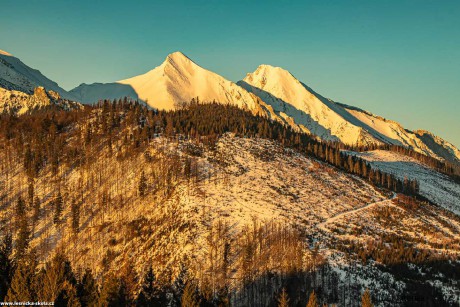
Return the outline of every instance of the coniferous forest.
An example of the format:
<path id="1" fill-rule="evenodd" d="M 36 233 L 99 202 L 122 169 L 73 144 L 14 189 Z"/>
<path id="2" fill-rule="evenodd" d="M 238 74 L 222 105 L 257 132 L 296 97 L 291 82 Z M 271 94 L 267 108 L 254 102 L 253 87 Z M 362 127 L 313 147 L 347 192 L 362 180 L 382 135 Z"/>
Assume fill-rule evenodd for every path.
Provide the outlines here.
<path id="1" fill-rule="evenodd" d="M 420 183 L 414 178 L 401 178 L 376 168 L 354 153 L 378 150 L 397 152 L 415 159 L 458 182 L 458 166 L 434 159 L 400 146 L 381 145 L 362 147 L 320 141 L 314 137 L 234 106 L 212 103 L 203 104 L 196 100 L 183 104 L 175 111 L 157 111 L 125 98 L 69 111 L 44 110 L 21 116 L 0 115 L 0 206 L 2 210 L 0 232 L 0 301 L 15 302 L 36 301 L 53 302 L 58 306 L 253 306 L 365 306 L 398 304 L 409 306 L 452 306 L 440 289 L 426 280 L 439 278 L 448 291 L 458 294 L 460 240 L 458 236 L 459 217 L 432 203 L 420 194 Z M 282 161 L 272 153 L 257 148 L 276 148 L 284 155 L 308 160 L 312 167 L 307 172 L 326 187 L 323 193 L 333 193 L 330 199 L 342 197 L 362 211 L 369 205 L 387 202 L 388 206 L 372 208 L 371 218 L 376 227 L 369 224 L 327 224 L 318 213 L 319 226 L 308 226 L 309 220 L 286 222 L 282 214 L 269 220 L 253 217 L 239 225 L 209 205 L 211 187 L 221 183 L 230 190 L 232 182 L 248 170 L 219 153 L 220 142 L 229 136 L 238 142 L 256 144 L 249 150 L 258 162 Z M 351 195 L 353 191 L 337 192 L 333 179 L 341 176 L 364 191 L 378 191 L 360 198 Z M 282 185 L 273 190 L 299 204 L 297 193 Z M 405 225 L 401 223 L 423 215 L 427 221 Z M 200 206 L 195 207 L 181 199 L 200 199 Z M 360 280 L 380 280 L 382 284 L 369 283 L 364 287 Z M 330 259 L 334 252 L 342 258 L 333 263 Z M 414 227 L 411 233 L 405 231 L 406 227 Z"/>

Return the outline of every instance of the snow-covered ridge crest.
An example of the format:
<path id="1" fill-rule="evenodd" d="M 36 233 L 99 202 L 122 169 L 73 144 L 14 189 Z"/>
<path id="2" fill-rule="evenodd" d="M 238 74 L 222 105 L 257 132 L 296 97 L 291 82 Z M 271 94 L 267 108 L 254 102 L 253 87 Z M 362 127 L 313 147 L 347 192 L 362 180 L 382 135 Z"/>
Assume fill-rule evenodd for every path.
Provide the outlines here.
<path id="1" fill-rule="evenodd" d="M 154 108 L 172 110 L 180 103 L 198 97 L 200 101 L 209 102 L 215 101 L 220 103 L 234 105 L 285 124 L 328 141 L 339 141 L 349 145 L 390 144 L 405 146 L 430 156 L 460 164 L 460 151 L 453 145 L 438 137 L 434 137 L 430 134 L 413 132 L 406 129 L 398 123 L 381 117 L 355 107 L 347 106 L 322 96 L 296 78 L 288 71 L 280 67 L 263 64 L 236 84 L 215 73 L 200 66 L 184 54 L 178 51 L 168 55 L 160 65 L 141 75 L 110 83 L 82 84 L 69 92 L 59 87 L 57 83 L 47 78 L 37 70 L 31 68 L 7 52 L 0 51 L 0 87 L 32 95 L 36 87 L 42 86 L 48 91 L 56 92 L 65 99 L 89 103 L 93 103 L 103 99 L 115 99 L 128 97 L 142 101 Z"/>
<path id="2" fill-rule="evenodd" d="M 71 93 L 78 97 L 83 103 L 92 103 L 102 99 L 114 99 L 126 96 L 143 101 L 153 108 L 171 110 L 175 108 L 177 103 L 189 101 L 193 98 L 199 97 L 200 101 L 205 102 L 215 101 L 221 103 L 234 105 L 260 115 L 275 116 L 268 106 L 258 97 L 242 88 L 233 82 L 228 80 L 217 74 L 201 67 L 181 52 L 175 52 L 168 55 L 162 64 L 144 74 L 111 83 L 102 84 L 98 83 L 89 85 L 83 84 L 72 90 Z"/>
<path id="3" fill-rule="evenodd" d="M 257 95 L 266 103 L 272 106 L 276 113 L 282 113 L 293 119 L 296 124 L 302 126 L 307 130 L 325 140 L 340 141 L 348 145 L 389 144 L 404 146 L 426 155 L 458 164 L 460 163 L 460 151 L 453 145 L 442 139 L 426 134 L 414 132 L 406 129 L 399 123 L 379 116 L 358 108 L 338 103 L 322 96 L 297 79 L 289 72 L 281 68 L 268 65 L 260 65 L 253 73 L 249 73 L 238 84 Z"/>

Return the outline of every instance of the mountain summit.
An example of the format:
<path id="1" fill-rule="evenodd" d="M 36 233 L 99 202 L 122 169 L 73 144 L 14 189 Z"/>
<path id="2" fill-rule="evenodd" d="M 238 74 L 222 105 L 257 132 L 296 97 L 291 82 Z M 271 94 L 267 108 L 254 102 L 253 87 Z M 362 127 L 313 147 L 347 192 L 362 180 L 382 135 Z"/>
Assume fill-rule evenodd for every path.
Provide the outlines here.
<path id="1" fill-rule="evenodd" d="M 430 137 L 409 131 L 397 123 L 372 114 L 363 110 L 336 102 L 322 96 L 296 78 L 288 71 L 282 68 L 268 65 L 261 65 L 252 73 L 247 74 L 245 78 L 236 84 L 211 71 L 205 69 L 180 52 L 175 52 L 168 55 L 162 64 L 144 74 L 111 83 L 83 84 L 69 92 L 85 103 L 93 103 L 103 99 L 118 99 L 126 96 L 143 101 L 153 108 L 171 110 L 175 108 L 178 103 L 187 102 L 196 97 L 205 102 L 215 101 L 220 103 L 231 104 L 284 123 L 296 130 L 301 130 L 327 141 L 339 141 L 349 145 L 392 144 L 408 147 L 424 154 L 456 163 L 460 163 L 460 153 L 453 145 L 439 138 Z"/>
<path id="2" fill-rule="evenodd" d="M 339 141 L 349 145 L 392 144 L 411 148 L 426 155 L 443 159 L 456 163 L 460 163 L 460 152 L 455 146 L 440 138 L 431 136 L 425 133 L 413 132 L 406 129 L 398 123 L 372 114 L 372 113 L 336 102 L 322 96 L 297 79 L 289 72 L 281 68 L 268 65 L 261 65 L 252 73 L 247 74 L 243 80 L 238 82 L 238 84 L 259 97 L 268 105 L 272 107 L 275 113 L 280 116 L 292 118 L 297 125 L 324 140 Z"/>
<path id="3" fill-rule="evenodd" d="M 71 91 L 71 93 L 79 97 L 81 102 L 88 103 L 92 103 L 105 98 L 120 98 L 124 96 L 142 100 L 152 107 L 159 109 L 164 109 L 169 110 L 174 109 L 176 103 L 187 102 L 194 98 L 199 97 L 200 101 L 227 103 L 251 110 L 257 113 L 261 110 L 260 103 L 260 99 L 232 82 L 211 71 L 205 69 L 198 65 L 189 58 L 180 52 L 175 52 L 168 55 L 162 64 L 144 74 L 113 83 L 105 84 L 95 84 L 89 85 L 83 84 Z M 111 95 L 106 95 L 108 87 L 112 89 Z"/>
<path id="4" fill-rule="evenodd" d="M 365 130 L 354 124 L 352 120 L 346 116 L 345 112 L 331 101 L 317 94 L 297 79 L 289 72 L 279 67 L 275 67 L 268 65 L 262 65 L 257 68 L 255 72 L 247 74 L 243 81 L 240 81 L 238 84 L 261 98 L 263 101 L 272 106 L 276 113 L 285 113 L 287 116 L 292 117 L 297 124 L 302 126 L 313 134 L 319 136 L 322 140 L 339 141 L 348 144 L 366 144 L 378 141 L 374 138 Z"/>

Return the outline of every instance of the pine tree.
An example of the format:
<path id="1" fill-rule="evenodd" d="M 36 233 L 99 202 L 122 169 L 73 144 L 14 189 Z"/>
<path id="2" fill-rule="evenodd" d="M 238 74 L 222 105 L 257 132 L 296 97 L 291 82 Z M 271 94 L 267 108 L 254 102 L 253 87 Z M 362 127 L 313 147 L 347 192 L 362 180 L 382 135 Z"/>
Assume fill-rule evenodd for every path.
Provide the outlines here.
<path id="1" fill-rule="evenodd" d="M 6 233 L 0 243 L 0 302 L 3 302 L 10 284 L 13 272 L 12 251 L 12 236 L 10 233 Z"/>
<path id="2" fill-rule="evenodd" d="M 306 306 L 309 307 L 318 307 L 317 299 L 316 296 L 315 291 L 311 291 L 313 292 L 310 294 L 308 302 Z"/>
<path id="3" fill-rule="evenodd" d="M 362 307 L 373 307 L 372 301 L 371 299 L 371 295 L 369 289 L 366 289 L 362 296 L 361 301 L 362 299 Z"/>
<path id="4" fill-rule="evenodd" d="M 190 281 L 186 283 L 182 297 L 181 302 L 181 307 L 199 307 L 200 303 L 197 293 L 197 288 L 195 284 Z"/>
<path id="5" fill-rule="evenodd" d="M 278 307 L 288 307 L 289 305 L 289 298 L 286 292 L 285 288 L 283 288 L 281 293 L 278 299 Z"/>
<path id="6" fill-rule="evenodd" d="M 144 172 L 143 170 L 139 179 L 138 189 L 139 193 L 140 196 L 143 197 L 146 195 L 147 185 L 147 180 Z"/>

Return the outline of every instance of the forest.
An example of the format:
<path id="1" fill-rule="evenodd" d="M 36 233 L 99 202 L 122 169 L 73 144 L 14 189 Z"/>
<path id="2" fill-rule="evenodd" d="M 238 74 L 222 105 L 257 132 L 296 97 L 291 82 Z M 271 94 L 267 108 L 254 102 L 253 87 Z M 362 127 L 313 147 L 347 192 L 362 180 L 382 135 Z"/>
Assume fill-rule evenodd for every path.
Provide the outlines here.
<path id="1" fill-rule="evenodd" d="M 404 194 L 400 206 L 418 206 L 426 200 L 419 195 L 418 181 L 408 178 L 401 180 L 392 175 L 373 168 L 364 159 L 346 154 L 347 150 L 365 151 L 378 148 L 349 147 L 342 144 L 326 142 L 233 106 L 214 103 L 201 104 L 195 99 L 174 111 L 157 111 L 125 98 L 113 101 L 102 101 L 96 105 L 70 111 L 45 110 L 24 116 L 0 115 L 0 170 L 8 179 L 1 183 L 0 208 L 12 208 L 12 219 L 0 227 L 0 301 L 46 301 L 61 306 L 319 306 L 325 303 L 354 306 L 370 306 L 380 299 L 356 283 L 343 284 L 316 245 L 308 245 L 307 235 L 300 229 L 274 221 L 263 223 L 256 219 L 242 229 L 239 237 L 232 236 L 235 227 L 222 220 L 208 225 L 203 261 L 191 260 L 177 264 L 173 272 L 161 250 L 150 266 L 140 269 L 129 261 L 121 263 L 117 274 L 109 270 L 121 239 L 113 238 L 107 242 L 114 248 L 92 258 L 99 258 L 102 269 L 96 272 L 91 264 L 74 266 L 76 255 L 45 240 L 41 245 L 31 245 L 32 239 L 42 236 L 48 227 L 54 227 L 57 234 L 75 246 L 84 245 L 79 235 L 86 222 L 101 233 L 105 232 L 114 212 L 119 219 L 130 212 L 130 199 L 135 199 L 137 205 L 147 207 L 152 198 L 165 206 L 156 209 L 152 227 L 140 215 L 131 221 L 128 241 L 145 235 L 144 231 L 155 234 L 156 244 L 171 233 L 194 230 L 199 226 L 181 216 L 173 197 L 179 182 L 191 185 L 206 179 L 198 161 L 204 147 L 212 151 L 222 134 L 231 133 L 242 138 L 260 138 L 273 140 L 304 155 L 326 163 L 339 171 L 358 176 L 378 189 Z M 426 265 L 436 264 L 444 274 L 453 269 L 448 277 L 458 278 L 460 266 L 449 257 L 439 256 L 404 243 L 404 238 L 393 235 L 385 237 L 376 245 L 370 246 L 355 242 L 337 242 L 333 247 L 355 257 L 357 263 L 376 262 L 395 275 L 407 263 Z M 104 182 L 110 175 L 123 177 L 124 169 L 119 168 L 111 175 L 110 161 L 128 165 L 138 156 L 150 166 L 135 174 L 135 179 L 119 187 Z M 458 173 L 457 167 L 401 147 L 384 145 L 377 149 L 396 151 L 420 160 L 455 179 Z M 429 287 L 430 297 L 424 296 L 424 283 L 408 292 L 405 304 L 416 306 L 420 297 L 428 301 L 427 306 L 448 305 L 434 288 Z M 147 148 L 160 139 L 183 146 L 186 156 L 159 149 L 153 155 Z M 19 171 L 10 165 L 20 165 L 26 174 L 19 187 L 11 187 L 10 179 Z M 76 169 L 83 174 L 72 186 L 67 176 L 68 169 Z M 50 187 L 38 193 L 38 182 L 46 182 Z M 100 224 L 90 218 L 88 223 L 82 216 L 101 216 Z M 109 162 L 95 162 L 97 154 L 104 155 Z M 95 195 L 90 195 L 93 187 L 104 187 Z M 17 193 L 5 193 L 12 189 Z"/>

